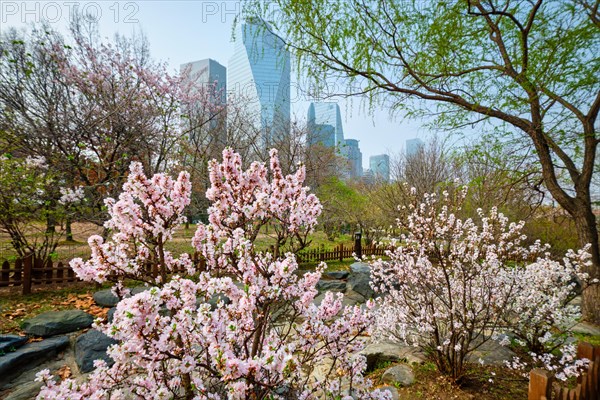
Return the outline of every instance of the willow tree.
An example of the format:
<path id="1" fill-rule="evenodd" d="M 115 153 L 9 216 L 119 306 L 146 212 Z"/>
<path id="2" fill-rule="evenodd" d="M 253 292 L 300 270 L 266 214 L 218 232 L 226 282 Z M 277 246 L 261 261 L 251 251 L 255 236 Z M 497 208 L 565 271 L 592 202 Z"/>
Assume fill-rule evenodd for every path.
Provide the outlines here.
<path id="1" fill-rule="evenodd" d="M 345 2 L 326 0 L 276 0 L 277 6 L 264 7 L 258 1 L 248 6 L 247 13 L 264 17 L 286 41 L 297 57 L 300 74 L 328 94 L 357 95 L 366 96 L 372 108 L 384 105 L 408 115 L 434 115 L 439 126 L 450 128 L 488 124 L 532 147 L 538 159 L 544 184 L 550 194 L 573 217 L 581 246 L 590 242 L 593 263 L 588 272 L 600 278 L 600 256 L 597 225 L 590 190 L 596 164 L 596 155 L 599 139 L 597 119 L 600 106 L 600 0 L 463 0 L 447 1 L 397 0 L 356 0 Z M 584 317 L 600 323 L 600 286 L 587 288 L 584 294 Z"/>

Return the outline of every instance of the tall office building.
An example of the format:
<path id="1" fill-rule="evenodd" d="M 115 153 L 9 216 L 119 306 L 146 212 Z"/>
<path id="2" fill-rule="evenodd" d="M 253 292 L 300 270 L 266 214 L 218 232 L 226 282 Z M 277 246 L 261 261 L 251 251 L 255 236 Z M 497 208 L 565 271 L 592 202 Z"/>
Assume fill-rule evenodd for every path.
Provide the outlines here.
<path id="1" fill-rule="evenodd" d="M 424 146 L 424 142 L 420 139 L 416 138 L 415 139 L 411 139 L 406 141 L 406 156 L 408 157 L 416 155 Z"/>
<path id="2" fill-rule="evenodd" d="M 327 147 L 341 147 L 345 144 L 340 109 L 337 103 L 331 102 L 314 102 L 309 105 L 307 122 L 308 134 L 308 143 L 313 144 L 320 143 Z"/>
<path id="3" fill-rule="evenodd" d="M 388 154 L 383 154 L 369 157 L 369 168 L 372 172 L 376 179 L 383 180 L 388 183 L 390 179 L 390 160 Z"/>
<path id="4" fill-rule="evenodd" d="M 349 162 L 349 178 L 357 178 L 362 176 L 362 154 L 359 147 L 358 140 L 352 139 L 345 139 L 345 150 L 344 152 Z"/>
<path id="5" fill-rule="evenodd" d="M 215 60 L 209 59 L 198 60 L 180 65 L 180 73 L 184 80 L 184 90 L 201 92 L 201 97 L 209 100 L 208 102 L 200 101 L 196 104 L 188 104 L 184 112 L 187 116 L 186 122 L 189 126 L 189 138 L 197 146 L 201 145 L 206 146 L 210 145 L 217 146 L 216 151 L 226 145 L 226 112 L 225 108 L 226 100 L 226 68 Z"/>
<path id="6" fill-rule="evenodd" d="M 236 31 L 234 53 L 229 62 L 227 71 L 228 97 L 232 96 L 243 102 L 251 115 L 255 115 L 260 119 L 255 122 L 261 131 L 263 147 L 268 148 L 276 141 L 289 135 L 290 127 L 290 54 L 286 49 L 282 39 L 270 31 L 270 26 L 261 19 L 245 20 L 239 24 Z"/>
<path id="7" fill-rule="evenodd" d="M 206 90 L 212 97 L 214 102 L 218 104 L 225 104 L 227 84 L 226 83 L 226 68 L 215 60 L 211 59 L 205 59 L 187 63 L 180 65 L 180 73 L 186 81 L 192 83 L 192 86 L 200 90 Z"/>

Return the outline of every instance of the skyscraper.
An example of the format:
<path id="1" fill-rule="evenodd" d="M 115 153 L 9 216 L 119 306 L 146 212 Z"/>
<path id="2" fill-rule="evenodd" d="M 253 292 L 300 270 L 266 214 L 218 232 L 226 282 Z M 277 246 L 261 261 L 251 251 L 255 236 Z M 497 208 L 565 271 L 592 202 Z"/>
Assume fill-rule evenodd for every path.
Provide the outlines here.
<path id="1" fill-rule="evenodd" d="M 215 103 L 225 104 L 227 87 L 226 82 L 226 68 L 215 60 L 209 58 L 197 61 L 187 63 L 180 65 L 180 73 L 187 81 L 192 83 L 196 88 L 206 90 L 210 92 L 214 98 Z"/>
<path id="2" fill-rule="evenodd" d="M 406 156 L 408 157 L 416 155 L 424 146 L 424 142 L 420 139 L 416 138 L 415 139 L 411 139 L 406 141 Z"/>
<path id="3" fill-rule="evenodd" d="M 359 147 L 358 140 L 354 139 L 345 139 L 345 153 L 349 162 L 350 172 L 350 178 L 356 178 L 362 176 L 362 154 Z"/>
<path id="4" fill-rule="evenodd" d="M 190 139 L 197 143 L 204 142 L 216 145 L 225 145 L 226 137 L 226 120 L 225 116 L 226 90 L 226 68 L 215 60 L 209 58 L 180 65 L 180 73 L 184 80 L 184 90 L 188 90 L 192 94 L 197 91 L 202 99 L 196 104 L 190 102 L 184 111 L 187 116 Z"/>
<path id="5" fill-rule="evenodd" d="M 258 19 L 244 21 L 239 24 L 236 31 L 234 53 L 229 62 L 227 71 L 228 95 L 236 98 L 244 103 L 248 109 L 250 115 L 255 115 L 260 118 L 256 123 L 261 132 L 264 147 L 270 147 L 273 143 L 289 134 L 290 126 L 290 54 L 286 49 L 282 39 L 270 31 L 270 27 L 265 21 Z"/>
<path id="6" fill-rule="evenodd" d="M 372 172 L 376 179 L 383 180 L 388 183 L 390 179 L 390 162 L 388 154 L 382 154 L 369 157 L 369 168 Z"/>
<path id="7" fill-rule="evenodd" d="M 313 144 L 320 143 L 327 147 L 339 147 L 345 144 L 340 110 L 337 103 L 329 102 L 314 102 L 309 105 L 307 122 L 308 128 L 308 140 L 309 144 Z"/>

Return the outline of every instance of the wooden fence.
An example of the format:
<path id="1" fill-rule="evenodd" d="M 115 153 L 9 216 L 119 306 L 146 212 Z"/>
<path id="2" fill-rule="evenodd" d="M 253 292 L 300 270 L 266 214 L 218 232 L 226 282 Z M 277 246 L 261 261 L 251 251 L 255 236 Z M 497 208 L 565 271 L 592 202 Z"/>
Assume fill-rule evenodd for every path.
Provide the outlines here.
<path id="1" fill-rule="evenodd" d="M 298 262 L 302 263 L 313 262 L 332 261 L 339 260 L 340 262 L 346 259 L 350 259 L 354 257 L 354 254 L 358 253 L 357 249 L 353 246 L 340 244 L 332 250 L 328 249 L 327 250 L 323 247 L 306 251 L 299 252 L 297 256 Z M 383 256 L 388 248 L 374 245 L 370 245 L 368 246 L 362 246 L 361 250 L 362 256 L 369 256 L 373 255 L 378 256 Z"/>
<path id="2" fill-rule="evenodd" d="M 1 264 L 0 273 L 0 287 L 17 287 L 22 286 L 22 294 L 30 294 L 34 285 L 63 284 L 81 281 L 75 275 L 68 263 L 59 262 L 54 264 L 50 259 L 45 263 L 40 260 L 35 259 L 31 256 L 28 257 L 14 261 L 13 266 L 9 261 L 5 261 Z M 374 246 L 366 246 L 361 249 L 357 249 L 351 246 L 338 245 L 334 250 L 326 250 L 323 248 L 305 251 L 298 254 L 298 258 L 299 262 L 316 262 L 348 259 L 353 257 L 357 250 L 361 251 L 363 255 L 383 255 L 386 248 Z M 158 271 L 156 267 L 148 266 L 149 270 L 152 274 L 157 275 Z M 194 264 L 202 263 L 196 257 L 192 257 Z"/>
<path id="3" fill-rule="evenodd" d="M 537 369 L 532 370 L 530 375 L 528 400 L 596 400 L 600 399 L 600 346 L 593 346 L 588 343 L 580 343 L 577 352 L 577 359 L 588 358 L 590 361 L 587 371 L 577 378 L 577 386 L 571 389 L 558 385 L 553 385 L 553 376 L 548 372 L 543 370 Z"/>

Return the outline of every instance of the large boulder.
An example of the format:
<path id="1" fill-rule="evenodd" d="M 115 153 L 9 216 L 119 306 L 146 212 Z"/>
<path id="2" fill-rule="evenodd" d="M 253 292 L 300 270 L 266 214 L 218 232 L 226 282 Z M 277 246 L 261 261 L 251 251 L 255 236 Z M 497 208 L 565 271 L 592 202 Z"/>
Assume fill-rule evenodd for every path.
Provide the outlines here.
<path id="1" fill-rule="evenodd" d="M 60 351 L 68 346 L 70 339 L 66 336 L 57 336 L 37 342 L 29 343 L 19 348 L 15 351 L 0 357 L 0 388 L 14 377 L 19 375 L 24 371 L 32 368 L 55 356 Z"/>
<path id="2" fill-rule="evenodd" d="M 347 286 L 346 282 L 345 282 L 338 280 L 319 280 L 316 286 L 317 290 L 321 292 L 329 291 L 338 292 L 343 292 L 345 291 Z"/>
<path id="3" fill-rule="evenodd" d="M 110 289 L 106 289 L 94 293 L 93 298 L 97 305 L 104 307 L 114 307 L 121 300 L 116 296 L 114 295 Z"/>
<path id="4" fill-rule="evenodd" d="M 333 279 L 339 279 L 337 280 L 343 279 L 347 279 L 349 275 L 349 271 L 328 271 L 323 274 L 325 277 Z"/>
<path id="5" fill-rule="evenodd" d="M 78 366 L 81 372 L 86 373 L 92 371 L 94 368 L 93 361 L 100 359 L 106 361 L 108 365 L 112 365 L 115 362 L 107 355 L 106 351 L 109 346 L 118 342 L 97 330 L 93 329 L 80 336 L 76 339 L 75 352 L 75 358 Z"/>
<path id="6" fill-rule="evenodd" d="M 504 366 L 506 361 L 512 361 L 516 355 L 513 351 L 494 340 L 488 340 L 471 353 L 466 358 L 467 362 L 475 363 L 482 362 L 486 365 L 493 365 Z"/>
<path id="7" fill-rule="evenodd" d="M 368 264 L 360 262 L 351 264 L 351 273 L 348 279 L 347 285 L 347 289 L 358 293 L 367 299 L 373 298 L 375 295 L 375 293 L 371 287 L 370 282 L 370 268 Z"/>
<path id="8" fill-rule="evenodd" d="M 400 364 L 392 367 L 386 370 L 382 376 L 381 380 L 384 383 L 392 385 L 409 386 L 413 384 L 415 380 L 415 377 L 411 367 L 405 364 Z"/>
<path id="9" fill-rule="evenodd" d="M 367 371 L 373 371 L 379 364 L 386 362 L 395 362 L 404 361 L 409 364 L 416 363 L 421 363 L 426 361 L 426 355 L 418 348 L 390 342 L 376 342 L 366 346 L 360 353 L 366 357 L 367 365 Z"/>
<path id="10" fill-rule="evenodd" d="M 23 322 L 22 327 L 25 332 L 31 335 L 46 337 L 75 331 L 87 328 L 95 321 L 93 316 L 80 310 L 65 310 L 63 311 L 55 311 L 45 312 Z"/>
<path id="11" fill-rule="evenodd" d="M 369 264 L 362 262 L 356 262 L 352 264 L 351 264 L 350 268 L 351 270 L 351 274 L 362 274 L 360 273 L 370 274 L 370 268 Z"/>
<path id="12" fill-rule="evenodd" d="M 0 356 L 1 356 L 9 352 L 16 351 L 16 349 L 20 347 L 26 343 L 29 337 L 25 336 L 22 336 L 7 334 L 9 335 L 0 335 Z"/>

